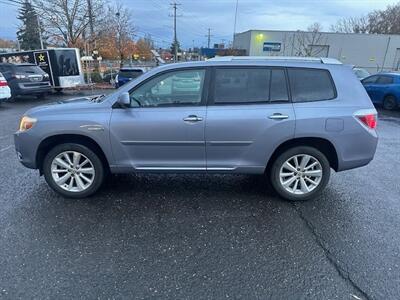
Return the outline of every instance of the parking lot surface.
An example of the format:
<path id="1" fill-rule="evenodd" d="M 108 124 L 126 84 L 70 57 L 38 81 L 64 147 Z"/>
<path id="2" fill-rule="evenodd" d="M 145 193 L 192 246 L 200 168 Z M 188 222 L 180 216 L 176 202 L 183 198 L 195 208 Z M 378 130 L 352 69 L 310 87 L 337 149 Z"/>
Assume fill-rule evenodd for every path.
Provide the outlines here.
<path id="1" fill-rule="evenodd" d="M 16 130 L 20 116 L 30 107 L 72 96 L 66 94 L 50 96 L 46 99 L 26 98 L 0 105 L 0 298 L 8 299 L 23 298 L 146 298 L 175 299 L 180 298 L 201 299 L 205 298 L 298 299 L 302 298 L 325 299 L 398 299 L 400 294 L 400 111 L 389 113 L 380 110 L 378 128 L 380 138 L 375 160 L 366 167 L 332 175 L 330 184 L 320 197 L 311 201 L 293 204 L 279 199 L 266 188 L 263 176 L 215 175 L 124 175 L 112 176 L 98 194 L 87 200 L 66 200 L 54 193 L 36 171 L 24 168 L 17 160 L 13 145 L 12 133 Z"/>

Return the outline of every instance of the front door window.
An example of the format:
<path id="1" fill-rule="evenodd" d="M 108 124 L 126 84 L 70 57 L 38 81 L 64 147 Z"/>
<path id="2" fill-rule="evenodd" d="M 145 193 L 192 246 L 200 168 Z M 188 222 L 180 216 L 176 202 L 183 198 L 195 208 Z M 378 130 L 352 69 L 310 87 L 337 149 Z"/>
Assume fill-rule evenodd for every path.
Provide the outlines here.
<path id="1" fill-rule="evenodd" d="M 131 104 L 132 107 L 152 107 L 175 106 L 191 106 L 200 105 L 202 97 L 202 92 L 205 74 L 205 70 L 184 70 L 182 71 L 169 72 L 151 79 L 131 92 L 130 94 Z"/>

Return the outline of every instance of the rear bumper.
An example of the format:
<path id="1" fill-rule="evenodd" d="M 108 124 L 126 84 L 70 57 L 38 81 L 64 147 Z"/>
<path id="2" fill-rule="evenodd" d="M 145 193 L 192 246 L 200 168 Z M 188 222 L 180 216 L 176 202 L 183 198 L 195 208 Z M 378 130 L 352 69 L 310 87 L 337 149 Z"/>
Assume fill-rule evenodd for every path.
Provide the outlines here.
<path id="1" fill-rule="evenodd" d="M 20 95 L 35 94 L 45 93 L 46 92 L 50 92 L 52 88 L 50 84 L 51 83 L 45 84 L 34 84 L 30 85 L 30 84 L 19 83 L 16 87 L 15 92 L 16 90 L 16 94 Z"/>
<path id="2" fill-rule="evenodd" d="M 373 159 L 375 155 L 377 147 L 378 142 L 378 138 L 377 134 L 375 130 L 368 131 L 364 130 L 361 132 L 354 133 L 354 137 L 351 133 L 347 138 L 345 143 L 340 143 L 340 147 L 337 149 L 338 153 L 338 171 L 343 171 L 352 169 L 364 166 L 370 163 Z"/>

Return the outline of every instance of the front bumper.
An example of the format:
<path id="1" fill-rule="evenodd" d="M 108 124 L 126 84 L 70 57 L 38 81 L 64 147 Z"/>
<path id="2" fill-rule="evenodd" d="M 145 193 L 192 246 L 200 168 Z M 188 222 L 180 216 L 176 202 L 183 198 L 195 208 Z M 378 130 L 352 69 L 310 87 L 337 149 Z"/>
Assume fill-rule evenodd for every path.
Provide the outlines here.
<path id="1" fill-rule="evenodd" d="M 19 162 L 25 166 L 25 167 L 33 169 L 37 169 L 36 160 L 37 139 L 30 135 L 28 130 L 27 132 L 18 132 L 14 133 L 14 141 L 16 153 L 18 158 Z"/>

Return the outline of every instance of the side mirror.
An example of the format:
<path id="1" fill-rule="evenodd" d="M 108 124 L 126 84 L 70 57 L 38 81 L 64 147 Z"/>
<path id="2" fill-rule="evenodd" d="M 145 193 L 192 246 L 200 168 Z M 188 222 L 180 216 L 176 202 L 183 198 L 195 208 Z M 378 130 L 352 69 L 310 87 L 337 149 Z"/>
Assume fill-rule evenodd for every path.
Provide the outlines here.
<path id="1" fill-rule="evenodd" d="M 128 92 L 123 92 L 125 93 L 121 93 L 118 97 L 117 103 L 122 107 L 125 107 L 130 106 L 130 96 Z"/>

